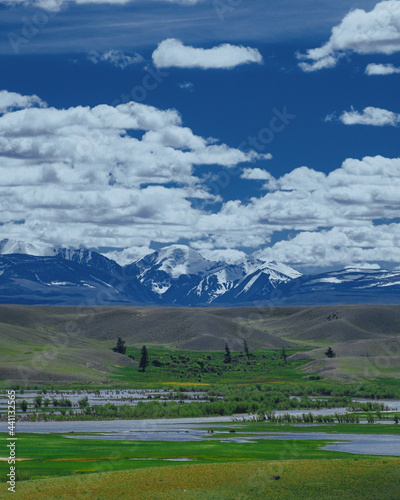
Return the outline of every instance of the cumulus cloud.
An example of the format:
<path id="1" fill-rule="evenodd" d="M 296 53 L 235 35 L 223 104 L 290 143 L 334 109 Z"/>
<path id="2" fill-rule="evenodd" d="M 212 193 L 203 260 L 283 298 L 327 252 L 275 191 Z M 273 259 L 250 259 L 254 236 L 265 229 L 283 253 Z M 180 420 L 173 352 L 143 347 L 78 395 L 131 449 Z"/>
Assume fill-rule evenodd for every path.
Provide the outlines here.
<path id="1" fill-rule="evenodd" d="M 263 59 L 259 51 L 251 47 L 237 46 L 225 44 L 210 49 L 196 48 L 189 46 L 185 46 L 180 40 L 173 38 L 169 38 L 160 43 L 152 55 L 153 62 L 158 68 L 170 67 L 212 69 L 231 69 L 242 64 L 255 63 L 262 63 Z"/>
<path id="2" fill-rule="evenodd" d="M 274 190 L 259 198 L 254 198 L 248 203 L 235 200 L 225 203 L 219 213 L 200 218 L 200 227 L 207 227 L 214 246 L 240 247 L 263 246 L 257 257 L 267 260 L 276 260 L 293 265 L 325 266 L 377 261 L 398 262 L 400 258 L 400 224 L 395 222 L 400 209 L 400 200 L 398 194 L 400 187 L 400 158 L 386 158 L 378 156 L 361 159 L 348 159 L 337 169 L 328 174 L 305 167 L 298 168 L 276 180 Z M 291 239 L 279 241 L 268 248 L 272 235 L 283 231 L 293 231 L 297 234 Z M 238 227 L 245 229 L 239 233 Z"/>
<path id="3" fill-rule="evenodd" d="M 352 108 L 350 112 L 343 112 L 339 119 L 344 125 L 366 125 L 383 127 L 381 126 L 397 126 L 400 122 L 400 114 L 384 109 L 373 107 L 367 107 L 360 113 Z"/>
<path id="4" fill-rule="evenodd" d="M 400 224 L 389 224 L 381 226 L 373 226 L 373 224 L 365 224 L 361 227 L 338 227 L 328 230 L 323 230 L 319 232 L 302 232 L 291 240 L 281 241 L 270 247 L 256 253 L 256 257 L 271 260 L 279 256 L 281 261 L 290 263 L 295 266 L 321 266 L 321 262 L 327 266 L 343 266 L 347 262 L 350 268 L 359 267 L 359 263 L 382 261 L 393 263 L 399 262 L 400 256 L 400 250 L 397 243 L 400 233 Z M 368 269 L 378 269 L 372 266 Z M 364 263 L 362 268 L 367 269 Z"/>
<path id="5" fill-rule="evenodd" d="M 121 250 L 117 250 L 101 253 L 106 257 L 118 263 L 119 265 L 124 266 L 128 265 L 154 252 L 154 250 L 146 246 L 142 247 L 137 247 L 129 248 Z"/>
<path id="6" fill-rule="evenodd" d="M 250 180 L 261 180 L 266 181 L 262 188 L 271 190 L 276 188 L 276 180 L 268 171 L 258 168 L 245 168 L 241 176 L 239 176 L 243 179 Z M 272 159 L 272 155 L 265 155 L 265 159 Z"/>
<path id="7" fill-rule="evenodd" d="M 19 109 L 34 107 L 46 107 L 46 103 L 39 98 L 38 96 L 34 95 L 26 96 L 16 93 L 3 90 L 0 93 L 0 114 L 2 114 L 12 110 Z"/>
<path id="8" fill-rule="evenodd" d="M 201 255 L 206 259 L 210 261 L 217 262 L 225 262 L 229 264 L 236 265 L 243 263 L 246 259 L 246 253 L 242 251 L 233 249 L 203 249 L 199 248 L 198 250 Z"/>
<path id="9" fill-rule="evenodd" d="M 140 54 L 128 55 L 123 52 L 119 50 L 111 50 L 100 54 L 97 52 L 93 51 L 88 54 L 88 59 L 95 64 L 102 62 L 106 62 L 111 64 L 118 68 L 123 69 L 129 66 L 142 62 L 143 58 Z"/>
<path id="10" fill-rule="evenodd" d="M 273 177 L 268 171 L 257 168 L 249 169 L 251 168 L 245 168 L 241 176 L 242 179 L 255 180 L 265 180 L 269 181 L 275 178 L 273 178 Z M 269 155 L 269 158 L 272 158 L 272 155 Z"/>
<path id="11" fill-rule="evenodd" d="M 308 50 L 305 54 L 297 54 L 298 58 L 304 61 L 298 64 L 303 71 L 309 72 L 335 67 L 339 59 L 349 52 L 354 52 L 360 54 L 368 54 L 377 53 L 389 55 L 400 51 L 400 2 L 396 0 L 379 2 L 372 11 L 368 12 L 362 9 L 354 9 L 345 16 L 340 24 L 332 28 L 332 34 L 328 42 L 320 47 Z"/>
<path id="12" fill-rule="evenodd" d="M 370 63 L 366 68 L 365 73 L 370 76 L 375 75 L 388 75 L 400 73 L 400 68 L 393 66 L 395 65 L 389 64 L 380 64 Z"/>
<path id="13" fill-rule="evenodd" d="M 91 107 L 76 106 L 68 109 L 44 108 L 30 108 L 6 111 L 0 118 L 0 191 L 2 232 L 12 239 L 34 242 L 38 240 L 55 244 L 79 246 L 124 248 L 149 246 L 151 240 L 168 243 L 182 237 L 195 237 L 197 220 L 203 212 L 192 207 L 193 199 L 213 202 L 217 200 L 192 172 L 195 165 L 215 165 L 230 167 L 259 158 L 256 152 L 246 153 L 216 141 L 195 135 L 191 129 L 183 126 L 181 117 L 175 109 L 163 110 L 143 104 L 131 102 L 113 107 L 106 105 Z M 2 94 L 4 108 L 41 103 L 36 97 Z M 132 137 L 131 131 L 140 131 L 141 139 Z"/>
<path id="14" fill-rule="evenodd" d="M 48 11 L 56 12 L 65 6 L 70 4 L 83 5 L 123 5 L 137 1 L 138 0 L 0 0 L 0 4 L 11 5 L 16 5 L 33 6 L 41 8 Z M 195 5 L 204 0 L 150 0 L 152 1 L 156 1 L 181 5 L 186 6 L 190 6 Z"/>
<path id="15" fill-rule="evenodd" d="M 37 97 L 13 95 L 11 110 L 8 104 L 11 98 L 3 99 L 5 111 L 0 117 L 0 220 L 3 236 L 14 240 L 51 244 L 126 249 L 113 256 L 123 263 L 149 252 L 152 241 L 162 244 L 175 243 L 184 239 L 209 259 L 230 258 L 233 263 L 243 258 L 243 249 L 263 248 L 257 253 L 260 259 L 281 261 L 296 266 L 320 266 L 400 261 L 400 225 L 397 220 L 400 209 L 400 158 L 371 157 L 345 160 L 341 166 L 328 174 L 305 166 L 297 168 L 278 178 L 259 168 L 244 168 L 242 178 L 256 178 L 273 184 L 273 188 L 261 196 L 249 199 L 226 201 L 213 194 L 206 178 L 194 174 L 201 165 L 231 167 L 263 157 L 254 152 L 245 152 L 197 135 L 183 124 L 181 116 L 175 109 L 162 110 L 148 105 L 132 102 L 113 107 L 104 105 L 59 109 L 52 107 L 26 107 L 32 105 L 44 105 Z M 212 210 L 201 207 L 217 207 Z"/>

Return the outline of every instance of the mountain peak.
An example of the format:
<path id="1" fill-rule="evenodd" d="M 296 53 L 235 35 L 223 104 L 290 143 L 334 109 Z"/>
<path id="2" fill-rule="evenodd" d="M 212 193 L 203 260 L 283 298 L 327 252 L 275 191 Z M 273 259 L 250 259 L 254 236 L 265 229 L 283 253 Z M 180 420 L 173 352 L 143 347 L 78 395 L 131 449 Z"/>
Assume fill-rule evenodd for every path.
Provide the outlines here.
<path id="1" fill-rule="evenodd" d="M 201 256 L 201 254 L 185 245 L 172 245 L 170 246 L 161 248 L 155 252 L 157 254 L 155 264 L 158 268 L 158 270 L 163 271 L 170 275 L 174 279 L 178 278 L 182 275 L 188 275 L 201 273 L 209 267 L 212 263 Z"/>
<path id="2" fill-rule="evenodd" d="M 36 256 L 54 256 L 57 252 L 56 248 L 51 246 L 47 246 L 43 244 L 36 244 L 26 243 L 21 241 L 13 240 L 6 238 L 0 241 L 0 255 L 21 254 Z"/>
<path id="3" fill-rule="evenodd" d="M 344 303 L 399 303 L 400 270 L 389 271 L 377 269 L 377 265 L 363 265 L 362 269 L 352 267 L 310 276 L 303 276 L 293 268 L 275 261 L 268 262 L 254 257 L 244 258 L 233 263 L 204 258 L 199 252 L 185 245 L 173 245 L 161 248 L 125 267 L 92 250 L 59 248 L 7 239 L 0 240 L 0 303 L 9 303 L 69 305 L 81 303 L 99 304 L 99 296 L 109 305 L 125 304 L 174 305 L 184 306 L 269 304 L 301 305 Z"/>

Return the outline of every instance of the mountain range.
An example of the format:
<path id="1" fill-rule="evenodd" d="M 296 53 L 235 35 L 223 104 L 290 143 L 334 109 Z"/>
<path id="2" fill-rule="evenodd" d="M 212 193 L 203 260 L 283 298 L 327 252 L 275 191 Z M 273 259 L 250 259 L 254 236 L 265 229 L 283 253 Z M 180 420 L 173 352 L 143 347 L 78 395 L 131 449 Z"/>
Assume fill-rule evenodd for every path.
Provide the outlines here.
<path id="1" fill-rule="evenodd" d="M 366 269 L 346 268 L 342 270 L 314 275 L 304 275 L 288 266 L 274 261 L 266 262 L 250 257 L 234 264 L 222 261 L 207 260 L 198 252 L 184 245 L 173 245 L 162 248 L 128 265 L 123 266 L 101 254 L 91 250 L 83 249 L 76 250 L 54 247 L 39 247 L 31 244 L 5 239 L 0 242 L 0 304 L 95 305 L 220 306 L 254 305 L 258 306 L 348 304 L 400 304 L 400 271 L 387 271 L 379 269 Z"/>

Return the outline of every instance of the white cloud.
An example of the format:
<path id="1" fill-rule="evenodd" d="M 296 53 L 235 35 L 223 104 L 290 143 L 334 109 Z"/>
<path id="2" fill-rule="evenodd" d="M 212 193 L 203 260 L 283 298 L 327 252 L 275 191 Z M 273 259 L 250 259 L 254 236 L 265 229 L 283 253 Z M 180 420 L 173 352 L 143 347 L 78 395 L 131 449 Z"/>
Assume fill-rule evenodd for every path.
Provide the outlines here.
<path id="1" fill-rule="evenodd" d="M 155 66 L 161 68 L 168 67 L 191 68 L 214 69 L 231 69 L 242 64 L 255 63 L 262 63 L 263 59 L 258 50 L 250 47 L 236 46 L 228 44 L 224 44 L 210 49 L 196 48 L 189 46 L 185 46 L 180 40 L 173 38 L 169 38 L 160 43 L 157 48 L 153 53 L 152 58 Z"/>
<path id="2" fill-rule="evenodd" d="M 240 178 L 243 179 L 255 181 L 265 181 L 267 182 L 263 185 L 263 189 L 267 189 L 271 190 L 276 188 L 276 181 L 275 177 L 265 170 L 263 170 L 260 168 L 245 168 Z M 269 160 L 273 157 L 271 154 L 267 154 L 263 156 L 265 160 Z"/>
<path id="3" fill-rule="evenodd" d="M 400 211 L 400 158 L 369 157 L 345 160 L 341 166 L 328 174 L 303 166 L 276 179 L 266 170 L 245 168 L 243 178 L 260 178 L 273 183 L 273 189 L 264 194 L 246 201 L 232 200 L 226 202 L 210 193 L 207 181 L 194 175 L 194 166 L 211 165 L 230 167 L 262 157 L 253 152 L 247 153 L 199 136 L 182 124 L 182 118 L 176 110 L 162 110 L 146 105 L 132 102 L 114 107 L 105 105 L 59 109 L 48 107 L 5 111 L 0 120 L 0 219 L 3 237 L 34 243 L 127 249 L 114 255 L 122 263 L 146 253 L 153 242 L 169 244 L 185 239 L 207 258 L 229 258 L 234 262 L 243 257 L 243 248 L 264 248 L 257 254 L 260 258 L 285 262 L 292 265 L 320 266 L 400 261 L 400 224 L 396 222 Z M 38 98 L 17 95 L 12 98 L 17 103 L 38 103 Z M 140 131 L 141 140 L 134 137 L 132 131 Z M 268 247 L 273 235 L 275 243 Z M 288 231 L 292 238 L 285 239 Z"/>
<path id="4" fill-rule="evenodd" d="M 280 241 L 271 247 L 256 253 L 257 257 L 269 260 L 278 258 L 295 266 L 343 266 L 347 263 L 349 267 L 360 267 L 360 262 L 364 269 L 377 269 L 376 265 L 367 267 L 366 262 L 384 261 L 394 263 L 398 262 L 400 258 L 400 250 L 396 242 L 400 236 L 400 224 L 392 224 L 377 226 L 366 224 L 360 227 L 336 227 L 329 230 L 302 232 L 290 240 Z"/>
<path id="5" fill-rule="evenodd" d="M 365 73 L 370 76 L 373 75 L 388 75 L 400 73 L 400 68 L 393 66 L 395 65 L 389 64 L 378 64 L 370 63 L 366 68 Z"/>
<path id="6" fill-rule="evenodd" d="M 213 262 L 225 262 L 229 264 L 236 265 L 243 263 L 246 259 L 246 254 L 242 251 L 237 250 L 233 249 L 213 249 L 215 250 L 207 249 L 203 249 L 199 248 L 199 253 L 206 259 Z"/>
<path id="7" fill-rule="evenodd" d="M 56 12 L 65 6 L 74 3 L 77 5 L 123 5 L 137 1 L 138 0 L 0 0 L 0 4 L 11 5 L 16 5 L 33 6 L 41 8 L 48 11 Z M 160 2 L 171 3 L 186 6 L 192 6 L 205 0 L 150 0 Z"/>
<path id="8" fill-rule="evenodd" d="M 2 90 L 0 93 L 0 114 L 5 113 L 12 110 L 19 109 L 34 107 L 46 107 L 46 103 L 41 100 L 38 96 L 34 95 L 27 96 L 12 92 Z"/>
<path id="9" fill-rule="evenodd" d="M 370 54 L 377 53 L 389 55 L 400 51 L 400 2 L 396 0 L 379 2 L 372 11 L 368 12 L 362 9 L 354 9 L 345 16 L 340 24 L 334 27 L 329 41 L 321 47 L 309 50 L 304 54 L 297 54 L 298 58 L 305 61 L 298 64 L 303 71 L 310 72 L 333 67 L 337 64 L 338 60 L 348 52 L 354 52 L 360 54 Z"/>
<path id="10" fill-rule="evenodd" d="M 193 165 L 216 165 L 229 167 L 261 157 L 256 152 L 247 153 L 196 135 L 188 128 L 182 126 L 182 120 L 177 110 L 161 110 L 154 107 L 134 102 L 115 106 L 101 105 L 92 108 L 79 106 L 67 109 L 45 108 L 33 108 L 5 112 L 0 118 L 0 218 L 3 233 L 13 239 L 32 242 L 39 241 L 63 245 L 121 248 L 148 247 L 152 240 L 164 243 L 173 242 L 180 238 L 197 238 L 197 222 L 203 211 L 192 207 L 192 199 L 212 202 L 217 200 L 193 173 Z M 13 94 L 12 102 L 27 105 L 38 100 Z M 141 140 L 131 136 L 130 131 L 141 131 Z M 9 107 L 10 97 L 3 99 L 5 109 Z M 21 225 L 14 221 L 25 221 Z"/>
<path id="11" fill-rule="evenodd" d="M 381 266 L 379 264 L 373 263 L 367 263 L 363 262 L 365 263 L 360 263 L 355 266 L 356 265 L 353 265 L 345 266 L 346 269 L 350 269 L 367 270 L 377 270 L 381 269 Z"/>
<path id="12" fill-rule="evenodd" d="M 381 126 L 397 126 L 400 122 L 400 114 L 389 111 L 384 109 L 372 107 L 366 107 L 361 113 L 353 109 L 348 112 L 343 112 L 339 119 L 344 125 L 366 125 L 383 127 Z"/>
<path id="13" fill-rule="evenodd" d="M 276 180 L 275 190 L 259 198 L 252 198 L 248 204 L 236 200 L 225 203 L 219 213 L 200 218 L 198 227 L 208 229 L 213 248 L 225 246 L 229 248 L 260 246 L 265 247 L 257 256 L 266 260 L 276 260 L 296 266 L 303 265 L 321 266 L 350 264 L 360 262 L 375 262 L 379 261 L 400 262 L 400 224 L 390 222 L 397 218 L 400 208 L 400 158 L 391 159 L 379 156 L 365 158 L 361 160 L 347 159 L 341 167 L 327 174 L 305 167 L 298 168 Z M 293 239 L 279 241 L 269 248 L 265 248 L 274 232 L 295 231 Z"/>
<path id="14" fill-rule="evenodd" d="M 243 179 L 252 180 L 263 180 L 268 181 L 272 185 L 275 181 L 274 177 L 267 171 L 259 168 L 245 168 L 241 176 L 239 176 Z M 272 155 L 265 155 L 265 159 L 272 159 Z"/>
<path id="15" fill-rule="evenodd" d="M 118 68 L 123 69 L 131 65 L 137 64 L 143 61 L 143 57 L 138 54 L 134 54 L 133 56 L 125 54 L 125 53 L 119 50 L 110 50 L 100 54 L 94 51 L 93 51 L 88 54 L 88 59 L 95 64 L 102 62 L 106 62 L 111 64 Z"/>
<path id="16" fill-rule="evenodd" d="M 123 250 L 117 251 L 104 252 L 101 254 L 118 263 L 119 265 L 124 266 L 128 265 L 154 252 L 154 250 L 146 246 L 142 247 L 138 247 L 128 248 Z"/>

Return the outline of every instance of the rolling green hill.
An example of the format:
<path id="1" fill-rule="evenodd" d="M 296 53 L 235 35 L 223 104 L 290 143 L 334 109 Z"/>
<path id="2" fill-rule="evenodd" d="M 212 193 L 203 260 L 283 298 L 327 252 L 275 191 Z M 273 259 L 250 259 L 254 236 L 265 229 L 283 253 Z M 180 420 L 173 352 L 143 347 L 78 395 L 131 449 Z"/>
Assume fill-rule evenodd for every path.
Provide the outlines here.
<path id="1" fill-rule="evenodd" d="M 398 365 L 395 361 L 400 349 L 400 306 L 338 306 L 271 308 L 211 308 L 207 309 L 128 307 L 58 307 L 2 305 L 0 309 L 0 377 L 6 383 L 48 383 L 99 382 L 107 380 L 121 366 L 135 366 L 136 362 L 111 350 L 119 336 L 131 347 L 154 346 L 190 351 L 222 351 L 227 342 L 233 352 L 242 349 L 243 338 L 252 349 L 304 348 L 304 352 L 295 354 L 293 359 L 304 359 L 312 362 L 303 369 L 326 376 L 362 376 L 367 372 L 373 377 L 397 377 Z M 329 361 L 324 354 L 328 345 L 333 346 L 337 357 Z M 379 358 L 385 358 L 385 364 Z"/>

